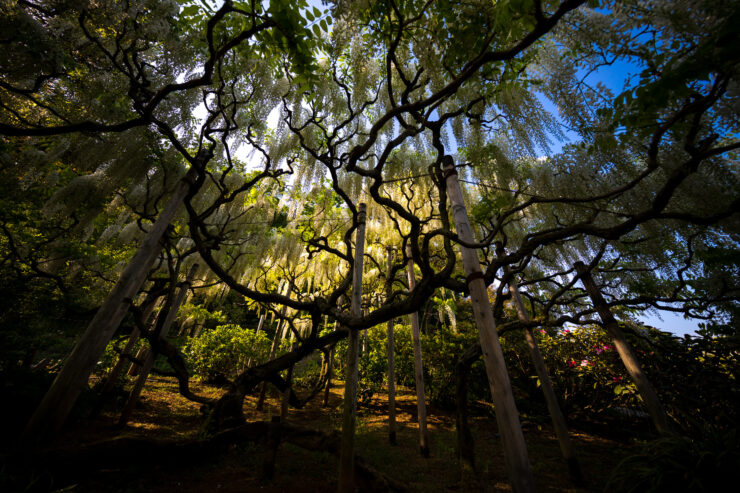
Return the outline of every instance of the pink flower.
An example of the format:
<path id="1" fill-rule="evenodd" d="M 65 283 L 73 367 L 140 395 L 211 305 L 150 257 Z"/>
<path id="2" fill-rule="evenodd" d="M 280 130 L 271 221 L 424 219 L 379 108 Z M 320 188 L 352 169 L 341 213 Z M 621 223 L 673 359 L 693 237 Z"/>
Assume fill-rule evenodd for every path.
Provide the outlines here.
<path id="1" fill-rule="evenodd" d="M 568 366 L 570 367 L 574 367 L 576 364 L 574 360 L 569 360 L 568 362 Z"/>
<path id="2" fill-rule="evenodd" d="M 590 365 L 590 363 L 588 359 L 583 359 L 580 364 L 581 367 L 585 367 Z"/>
<path id="3" fill-rule="evenodd" d="M 602 353 L 603 353 L 604 350 L 601 348 L 597 348 L 596 350 L 596 354 L 598 355 Z"/>
<path id="4" fill-rule="evenodd" d="M 544 335 L 545 333 L 546 335 L 546 331 L 544 329 L 540 329 L 540 333 Z"/>
<path id="5" fill-rule="evenodd" d="M 570 333 L 571 331 L 568 329 L 564 329 L 563 332 L 564 335 L 566 335 Z"/>
<path id="6" fill-rule="evenodd" d="M 622 377 L 620 376 L 615 376 L 612 378 L 613 382 L 620 382 L 622 379 Z"/>

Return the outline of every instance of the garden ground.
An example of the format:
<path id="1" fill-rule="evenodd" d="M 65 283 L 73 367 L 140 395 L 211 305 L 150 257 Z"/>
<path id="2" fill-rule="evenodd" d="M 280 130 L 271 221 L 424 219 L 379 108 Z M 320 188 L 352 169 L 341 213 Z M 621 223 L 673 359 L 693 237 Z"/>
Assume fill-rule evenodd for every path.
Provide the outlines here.
<path id="1" fill-rule="evenodd" d="M 202 422 L 200 406 L 181 397 L 174 378 L 152 376 L 130 423 L 125 429 L 116 426 L 117 412 L 105 409 L 97 418 L 83 421 L 74 429 L 66 431 L 27 479 L 26 491 L 115 492 L 234 492 L 263 491 L 267 492 L 332 491 L 336 489 L 337 458 L 326 451 L 305 449 L 283 441 L 279 446 L 273 479 L 263 478 L 264 443 L 244 441 L 233 443 L 216 453 L 211 449 L 186 449 L 187 444 L 197 443 L 199 426 Z M 356 453 L 378 471 L 406 485 L 410 491 L 428 492 L 455 491 L 509 491 L 501 445 L 491 410 L 479 405 L 470 422 L 476 449 L 476 472 L 461 473 L 456 456 L 455 418 L 452 412 L 428 408 L 431 457 L 423 458 L 419 453 L 415 398 L 412 389 L 400 388 L 397 399 L 398 444 L 392 447 L 387 438 L 387 395 L 377 393 L 368 405 L 358 407 Z M 609 438 L 571 426 L 572 435 L 586 481 L 585 487 L 576 488 L 571 483 L 555 437 L 548 422 L 523 417 L 523 426 L 538 490 L 564 492 L 602 491 L 611 471 L 633 446 L 628 439 Z M 328 407 L 323 408 L 318 397 L 301 409 L 290 409 L 288 420 L 291 425 L 327 432 L 341 428 L 342 382 L 334 382 Z M 280 412 L 279 399 L 269 395 L 263 411 L 256 411 L 256 396 L 248 396 L 243 406 L 247 422 L 268 421 Z M 193 382 L 194 391 L 217 398 L 224 390 L 203 383 Z M 150 457 L 135 450 L 148 443 L 146 450 L 162 450 Z M 21 485 L 25 480 L 6 477 L 5 484 Z"/>

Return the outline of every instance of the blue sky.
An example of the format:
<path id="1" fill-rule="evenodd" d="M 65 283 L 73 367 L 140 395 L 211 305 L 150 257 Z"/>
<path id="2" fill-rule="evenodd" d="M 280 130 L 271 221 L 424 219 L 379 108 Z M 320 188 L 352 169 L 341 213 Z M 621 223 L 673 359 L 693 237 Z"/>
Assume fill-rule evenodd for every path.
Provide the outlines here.
<path id="1" fill-rule="evenodd" d="M 664 331 L 673 333 L 677 335 L 695 334 L 698 326 L 703 320 L 690 318 L 686 319 L 683 314 L 664 310 L 654 310 L 653 313 L 645 312 L 637 318 L 644 323 Z M 630 85 L 630 79 L 642 70 L 637 65 L 622 61 L 610 65 L 601 67 L 598 71 L 591 73 L 586 81 L 590 84 L 600 82 L 610 89 L 616 96 L 621 93 L 626 86 Z M 557 109 L 553 103 L 541 98 L 547 110 L 557 114 Z M 553 153 L 558 153 L 567 142 L 554 142 L 552 148 Z M 571 132 L 566 132 L 566 138 L 577 139 L 577 135 Z"/>
<path id="2" fill-rule="evenodd" d="M 691 319 L 685 319 L 682 314 L 678 314 L 674 312 L 664 311 L 659 311 L 658 316 L 645 314 L 639 318 L 648 325 L 655 327 L 664 331 L 673 333 L 679 335 L 690 334 L 694 335 L 701 320 Z"/>
<path id="3" fill-rule="evenodd" d="M 600 67 L 598 71 L 591 73 L 587 79 L 588 84 L 600 82 L 610 89 L 615 96 L 622 92 L 623 88 L 630 83 L 630 78 L 640 72 L 641 68 L 634 64 L 622 61 L 606 66 Z M 693 319 L 685 319 L 682 314 L 668 311 L 658 311 L 654 314 L 646 313 L 639 318 L 645 323 L 659 329 L 679 335 L 694 334 L 698 327 L 699 320 Z M 553 103 L 541 98 L 546 110 L 557 115 L 557 108 Z M 551 152 L 558 153 L 567 142 L 559 142 L 554 139 Z M 308 0 L 309 8 L 316 7 L 323 11 L 324 9 L 319 0 Z M 579 137 L 574 133 L 565 130 L 566 138 L 575 140 Z"/>

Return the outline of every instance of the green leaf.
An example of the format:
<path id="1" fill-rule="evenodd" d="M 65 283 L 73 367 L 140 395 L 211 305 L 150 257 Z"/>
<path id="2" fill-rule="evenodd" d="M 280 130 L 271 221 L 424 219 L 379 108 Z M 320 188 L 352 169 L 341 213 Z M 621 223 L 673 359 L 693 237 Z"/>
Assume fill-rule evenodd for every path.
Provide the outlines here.
<path id="1" fill-rule="evenodd" d="M 199 13 L 200 8 L 196 5 L 192 5 L 182 9 L 181 14 L 183 16 L 190 17 L 195 15 Z"/>

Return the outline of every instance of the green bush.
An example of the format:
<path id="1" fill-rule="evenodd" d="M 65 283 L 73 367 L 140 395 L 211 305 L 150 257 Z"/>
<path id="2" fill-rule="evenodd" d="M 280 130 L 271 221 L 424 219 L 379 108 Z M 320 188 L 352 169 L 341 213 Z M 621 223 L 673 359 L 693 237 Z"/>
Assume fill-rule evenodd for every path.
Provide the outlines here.
<path id="1" fill-rule="evenodd" d="M 578 412 L 599 413 L 615 407 L 640 407 L 636 389 L 628 375 L 610 339 L 604 330 L 596 326 L 584 326 L 576 328 L 559 330 L 535 329 L 534 334 L 558 396 L 562 398 L 567 412 Z M 502 345 L 513 385 L 519 401 L 531 408 L 531 403 L 543 400 L 538 380 L 523 333 L 517 330 L 502 337 Z M 543 402 L 540 411 L 546 413 Z"/>
<path id="2" fill-rule="evenodd" d="M 740 442 L 736 428 L 720 433 L 707 433 L 704 439 L 695 440 L 685 436 L 674 436 L 662 438 L 646 443 L 639 452 L 626 458 L 618 465 L 606 486 L 605 491 L 620 493 L 644 493 L 678 491 L 711 492 L 726 491 L 729 485 L 734 484 L 737 468 L 740 463 Z"/>
<path id="3" fill-rule="evenodd" d="M 206 380 L 210 380 L 222 375 L 231 379 L 246 368 L 251 357 L 253 364 L 265 361 L 269 355 L 271 341 L 266 335 L 264 331 L 256 332 L 251 329 L 247 329 L 235 324 L 225 324 L 204 332 L 197 338 L 189 338 L 184 349 L 184 353 L 196 377 Z"/>
<path id="4" fill-rule="evenodd" d="M 120 353 L 127 343 L 128 341 L 128 337 L 120 337 L 109 342 L 99 360 L 94 370 L 95 374 L 100 377 L 105 377 L 113 368 L 120 356 Z M 139 338 L 131 351 L 131 355 L 135 356 L 141 347 L 145 345 L 148 347 L 148 344 L 144 338 Z"/>
<path id="5" fill-rule="evenodd" d="M 440 329 L 431 334 L 425 333 L 421 335 L 425 390 L 427 398 L 433 405 L 450 408 L 455 406 L 455 368 L 457 360 L 466 348 L 478 339 L 477 333 L 469 332 L 456 334 L 449 330 Z M 367 330 L 360 340 L 359 379 L 359 390 L 368 389 L 374 393 L 380 390 L 387 380 L 387 330 L 385 326 L 378 326 Z M 413 348 L 410 325 L 396 322 L 394 328 L 396 384 L 415 388 Z M 469 398 L 473 400 L 490 398 L 483 365 L 479 360 L 471 370 L 472 375 L 469 381 Z M 346 344 L 343 340 L 337 347 L 336 357 L 338 374 L 342 372 L 346 357 Z"/>

